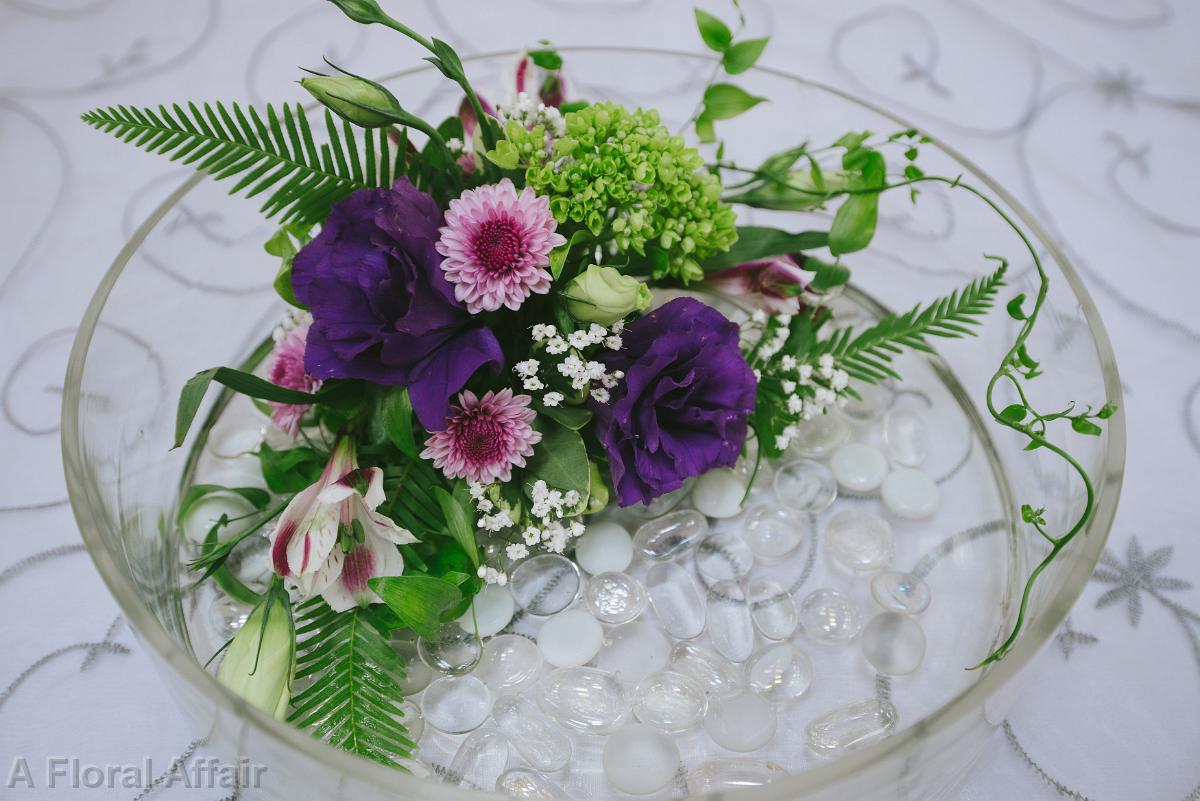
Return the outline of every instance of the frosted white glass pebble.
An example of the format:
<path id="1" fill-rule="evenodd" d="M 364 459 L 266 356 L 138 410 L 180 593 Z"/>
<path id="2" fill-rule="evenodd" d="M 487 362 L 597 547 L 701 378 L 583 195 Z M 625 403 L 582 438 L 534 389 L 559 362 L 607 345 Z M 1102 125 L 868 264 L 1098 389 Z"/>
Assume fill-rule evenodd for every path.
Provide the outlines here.
<path id="1" fill-rule="evenodd" d="M 708 648 L 692 643 L 678 643 L 672 651 L 670 662 L 670 670 L 689 676 L 702 687 L 710 699 L 726 697 L 739 693 L 741 685 L 740 671 L 726 659 Z"/>
<path id="2" fill-rule="evenodd" d="M 618 625 L 630 622 L 642 614 L 648 602 L 646 589 L 639 580 L 627 574 L 618 572 L 606 572 L 594 575 L 588 582 L 584 594 L 584 600 L 590 612 L 601 622 L 613 625 Z"/>
<path id="3" fill-rule="evenodd" d="M 267 428 L 263 416 L 255 414 L 251 416 L 226 412 L 220 418 L 208 434 L 205 445 L 206 450 L 214 456 L 225 459 L 237 458 L 254 452 L 263 441 Z"/>
<path id="4" fill-rule="evenodd" d="M 685 480 L 680 488 L 659 496 L 648 505 L 639 503 L 629 507 L 629 511 L 638 516 L 646 519 L 655 518 L 666 514 L 676 507 L 689 496 L 696 479 L 693 476 Z"/>
<path id="5" fill-rule="evenodd" d="M 823 458 L 849 438 L 849 427 L 843 417 L 837 411 L 828 411 L 809 420 L 799 423 L 797 435 L 793 439 L 789 450 L 802 458 Z"/>
<path id="6" fill-rule="evenodd" d="M 473 632 L 466 631 L 456 623 L 442 624 L 438 630 L 438 636 L 432 639 L 419 638 L 417 647 L 420 658 L 431 668 L 440 672 L 458 675 L 470 672 L 478 664 L 482 654 L 482 644 Z"/>
<path id="7" fill-rule="evenodd" d="M 218 595 L 213 600 L 209 609 L 209 620 L 220 641 L 223 642 L 230 639 L 243 627 L 253 608 L 226 595 Z"/>
<path id="8" fill-rule="evenodd" d="M 869 572 L 881 569 L 889 564 L 894 554 L 894 537 L 890 524 L 878 516 L 856 509 L 847 509 L 838 513 L 828 521 L 825 531 L 825 542 L 828 553 L 843 567 L 856 572 Z"/>
<path id="9" fill-rule="evenodd" d="M 924 519 L 932 516 L 937 510 L 940 498 L 939 488 L 932 478 L 923 471 L 910 468 L 900 468 L 890 472 L 881 487 L 881 495 L 884 505 L 893 513 L 899 517 L 909 519 Z"/>
<path id="10" fill-rule="evenodd" d="M 517 605 L 531 614 L 538 616 L 550 616 L 562 611 L 572 604 L 579 593 L 581 582 L 578 566 L 571 560 L 561 555 L 545 553 L 530 557 L 514 567 L 509 576 L 508 587 Z"/>
<path id="11" fill-rule="evenodd" d="M 415 742 L 419 741 L 424 731 L 424 718 L 418 705 L 411 699 L 406 699 L 398 705 L 403 714 L 397 716 L 398 721 L 407 729 L 409 739 Z"/>
<path id="12" fill-rule="evenodd" d="M 704 689 L 693 679 L 683 674 L 669 671 L 663 671 L 645 677 L 634 690 L 632 701 L 633 712 L 639 721 L 669 733 L 684 732 L 701 724 L 707 710 L 708 700 Z"/>
<path id="13" fill-rule="evenodd" d="M 183 530 L 189 541 L 196 544 L 203 543 L 212 527 L 224 516 L 231 520 L 253 513 L 256 509 L 250 502 L 237 495 L 219 493 L 202 498 L 191 506 L 183 523 Z M 237 523 L 221 527 L 217 534 L 218 540 L 223 540 L 239 530 Z"/>
<path id="14" fill-rule="evenodd" d="M 449 767 L 450 779 L 462 786 L 488 790 L 494 789 L 500 776 L 506 769 L 509 759 L 509 743 L 498 731 L 490 728 L 475 731 L 463 740 Z"/>
<path id="15" fill-rule="evenodd" d="M 459 626 L 465 631 L 474 635 L 477 628 L 479 637 L 489 637 L 496 634 L 509 624 L 515 611 L 515 603 L 511 593 L 507 587 L 488 583 L 473 599 L 471 608 L 458 621 Z"/>
<path id="16" fill-rule="evenodd" d="M 500 696 L 525 690 L 539 677 L 544 663 L 540 649 L 531 639 L 515 634 L 495 636 L 484 645 L 481 659 L 473 675 L 484 681 L 493 695 Z"/>
<path id="17" fill-rule="evenodd" d="M 647 622 L 639 622 L 622 626 L 610 632 L 608 639 L 596 659 L 597 666 L 609 672 L 624 682 L 635 683 L 652 673 L 665 669 L 670 661 L 671 645 L 657 626 Z"/>
<path id="18" fill-rule="evenodd" d="M 692 490 L 692 502 L 696 509 L 709 517 L 718 519 L 733 517 L 740 513 L 746 488 L 743 478 L 731 469 L 720 468 L 710 470 L 699 477 Z"/>
<path id="19" fill-rule="evenodd" d="M 799 608 L 800 623 L 808 636 L 819 641 L 834 643 L 848 641 L 858 634 L 862 626 L 861 612 L 859 606 L 849 597 L 839 591 L 828 589 L 818 589 L 806 596 Z"/>
<path id="20" fill-rule="evenodd" d="M 793 552 L 803 541 L 808 528 L 807 520 L 788 507 L 773 503 L 769 503 L 756 507 L 748 512 L 742 522 L 742 537 L 759 561 L 770 562 L 778 560 Z"/>
<path id="21" fill-rule="evenodd" d="M 679 510 L 648 521 L 639 527 L 634 538 L 635 549 L 647 558 L 657 561 L 667 561 L 679 558 L 696 546 L 707 535 L 709 528 L 707 519 L 696 510 Z"/>
<path id="22" fill-rule="evenodd" d="M 749 752 L 764 747 L 775 734 L 777 723 L 775 707 L 757 694 L 744 693 L 731 697 L 712 701 L 704 723 L 704 729 L 716 744 L 732 751 Z"/>
<path id="23" fill-rule="evenodd" d="M 652 565 L 646 575 L 647 591 L 659 622 L 670 636 L 680 639 L 691 639 L 702 634 L 706 620 L 706 608 L 704 596 L 691 573 L 673 561 Z"/>
<path id="24" fill-rule="evenodd" d="M 690 771 L 687 776 L 687 785 L 689 794 L 695 796 L 763 786 L 787 775 L 786 770 L 771 761 L 748 758 L 719 758 L 705 762 Z"/>
<path id="25" fill-rule="evenodd" d="M 552 801 L 569 799 L 567 793 L 558 785 L 536 771 L 525 768 L 513 768 L 500 776 L 496 784 L 496 790 L 511 797 L 528 801 Z"/>
<path id="26" fill-rule="evenodd" d="M 754 632 L 747 599 L 741 587 L 735 581 L 719 581 L 710 588 L 707 609 L 709 637 L 716 651 L 732 662 L 743 662 L 751 655 L 754 643 Z"/>
<path id="27" fill-rule="evenodd" d="M 559 613 L 545 622 L 539 631 L 537 637 L 538 646 L 547 662 L 556 667 L 567 667 L 583 665 L 592 659 L 599 651 L 603 643 L 603 630 L 600 623 L 586 612 L 576 608 Z"/>
<path id="28" fill-rule="evenodd" d="M 462 734 L 475 730 L 485 722 L 491 709 L 492 698 L 485 684 L 473 675 L 460 676 L 445 676 L 434 681 L 425 690 L 421 698 L 421 707 L 426 723 L 447 734 Z"/>
<path id="29" fill-rule="evenodd" d="M 754 563 L 754 556 L 748 544 L 737 534 L 729 531 L 712 534 L 699 544 L 696 554 L 696 566 L 701 575 L 711 582 L 727 580 L 739 580 L 748 574 Z"/>
<path id="30" fill-rule="evenodd" d="M 603 750 L 602 760 L 605 776 L 609 783 L 620 791 L 634 795 L 647 795 L 667 787 L 674 777 L 680 762 L 680 753 L 677 746 L 671 738 L 654 728 L 641 724 L 631 724 L 620 729 L 607 738 Z"/>
<path id="31" fill-rule="evenodd" d="M 773 488 L 776 499 L 784 505 L 803 512 L 819 513 L 830 507 L 837 498 L 837 481 L 829 468 L 818 462 L 807 459 L 801 459 L 781 466 L 776 473 L 773 484 Z"/>
<path id="32" fill-rule="evenodd" d="M 810 657 L 791 643 L 785 642 L 767 646 L 752 657 L 747 664 L 747 685 L 754 692 L 772 701 L 786 701 L 798 699 L 805 694 L 811 685 L 813 677 L 813 664 Z"/>
<path id="33" fill-rule="evenodd" d="M 750 606 L 751 618 L 755 627 L 763 637 L 772 640 L 785 640 L 793 634 L 798 624 L 798 610 L 790 594 L 778 583 L 769 579 L 755 579 L 748 584 L 747 597 Z"/>
<path id="34" fill-rule="evenodd" d="M 841 410 L 850 419 L 860 422 L 869 422 L 879 419 L 891 405 L 894 398 L 894 392 L 889 388 L 883 385 L 858 382 L 853 386 L 860 396 L 860 399 L 850 399 Z"/>
<path id="35" fill-rule="evenodd" d="M 906 675 L 915 671 L 923 660 L 926 649 L 926 638 L 922 628 L 911 616 L 898 612 L 883 612 L 870 619 L 864 628 L 860 642 L 864 656 L 879 672 L 892 675 Z"/>
<path id="36" fill-rule="evenodd" d="M 611 674 L 594 668 L 567 668 L 553 671 L 542 683 L 539 702 L 544 712 L 560 724 L 576 731 L 597 734 L 608 732 L 620 721 L 627 708 L 627 699 L 621 682 Z"/>
<path id="37" fill-rule="evenodd" d="M 888 467 L 886 457 L 877 449 L 864 443 L 849 443 L 838 448 L 833 454 L 830 461 L 830 468 L 839 486 L 845 491 L 855 493 L 867 493 L 879 488 L 887 475 Z"/>
<path id="38" fill-rule="evenodd" d="M 633 557 L 633 549 L 632 540 L 627 530 L 617 523 L 604 521 L 588 524 L 585 533 L 575 542 L 575 560 L 582 569 L 592 575 L 608 572 L 622 572 L 629 566 Z"/>
<path id="39" fill-rule="evenodd" d="M 928 585 L 917 576 L 907 573 L 892 571 L 885 571 L 876 575 L 872 580 L 870 587 L 872 595 L 878 604 L 886 609 L 911 614 L 919 614 L 929 607 L 931 595 Z"/>
<path id="40" fill-rule="evenodd" d="M 425 689 L 434 678 L 434 672 L 419 656 L 416 640 L 392 640 L 390 644 L 395 651 L 402 657 L 405 663 L 405 677 L 398 681 L 405 697 L 411 697 Z"/>
<path id="41" fill-rule="evenodd" d="M 205 470 L 203 476 L 206 483 L 229 487 L 247 487 L 266 488 L 266 484 L 263 474 L 261 463 L 257 455 L 251 454 L 231 459 L 223 459 L 210 470 Z"/>
<path id="42" fill-rule="evenodd" d="M 492 716 L 500 730 L 509 742 L 532 767 L 545 772 L 553 772 L 564 768 L 570 761 L 572 754 L 571 744 L 564 730 L 553 722 L 540 708 L 534 699 L 526 695 L 512 695 L 498 700 L 493 705 Z"/>
<path id="43" fill-rule="evenodd" d="M 807 742 L 814 751 L 821 755 L 834 756 L 881 740 L 894 731 L 898 720 L 897 712 L 890 702 L 873 699 L 848 705 L 832 711 L 810 722 L 806 729 Z"/>
<path id="44" fill-rule="evenodd" d="M 893 409 L 886 414 L 883 423 L 883 439 L 887 454 L 894 464 L 909 467 L 919 467 L 926 461 L 928 450 L 927 431 L 923 418 L 915 412 L 905 409 Z"/>

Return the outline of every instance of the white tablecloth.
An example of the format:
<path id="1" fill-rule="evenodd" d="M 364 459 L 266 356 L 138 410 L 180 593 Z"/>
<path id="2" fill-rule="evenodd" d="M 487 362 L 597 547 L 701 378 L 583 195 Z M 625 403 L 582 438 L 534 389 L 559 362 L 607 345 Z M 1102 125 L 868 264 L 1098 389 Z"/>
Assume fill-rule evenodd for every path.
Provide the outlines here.
<path id="1" fill-rule="evenodd" d="M 774 43 L 763 61 L 842 86 L 910 116 L 955 144 L 1017 193 L 1064 243 L 1087 280 L 1113 339 L 1125 382 L 1130 441 L 1125 493 L 1104 563 L 983 760 L 958 796 L 965 801 L 1028 799 L 1200 799 L 1200 592 L 1190 581 L 1200 566 L 1200 517 L 1194 505 L 1200 457 L 1200 327 L 1196 249 L 1200 244 L 1200 5 L 1191 0 L 913 0 L 841 2 L 743 0 L 753 33 L 771 33 Z M 74 328 L 96 283 L 136 221 L 134 198 L 167 194 L 169 165 L 91 132 L 78 121 L 79 112 L 98 105 L 193 99 L 257 101 L 296 97 L 295 68 L 328 56 L 363 74 L 381 73 L 414 62 L 419 54 L 396 37 L 348 24 L 327 3 L 270 0 L 0 0 L 0 591 L 0 798 L 216 798 L 220 792 L 180 789 L 46 789 L 47 759 L 76 757 L 82 765 L 141 764 L 148 756 L 157 775 L 195 741 L 84 554 L 65 497 L 57 440 L 61 378 Z M 446 3 L 392 0 L 390 7 L 418 29 L 439 34 L 465 53 L 521 46 L 546 35 L 559 44 L 600 43 L 697 48 L 689 4 L 673 0 L 462 0 Z"/>

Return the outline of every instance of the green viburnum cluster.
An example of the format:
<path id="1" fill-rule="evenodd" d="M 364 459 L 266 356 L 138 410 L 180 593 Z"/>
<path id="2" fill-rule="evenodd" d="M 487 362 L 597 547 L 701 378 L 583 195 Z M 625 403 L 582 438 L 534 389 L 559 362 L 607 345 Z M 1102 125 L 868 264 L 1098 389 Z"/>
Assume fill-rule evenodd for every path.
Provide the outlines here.
<path id="1" fill-rule="evenodd" d="M 648 257 L 655 278 L 673 277 L 685 283 L 703 278 L 700 260 L 728 249 L 736 241 L 735 212 L 721 201 L 722 186 L 717 176 L 703 170 L 704 160 L 697 150 L 686 146 L 682 137 L 671 134 L 654 110 L 632 110 L 608 101 L 565 114 L 565 134 L 548 144 L 544 125 L 528 129 L 511 123 L 505 129 L 508 145 L 501 143 L 492 161 L 526 166 L 526 184 L 540 194 L 549 195 L 551 210 L 560 225 L 571 221 L 585 226 L 596 237 L 608 230 L 620 251 Z"/>

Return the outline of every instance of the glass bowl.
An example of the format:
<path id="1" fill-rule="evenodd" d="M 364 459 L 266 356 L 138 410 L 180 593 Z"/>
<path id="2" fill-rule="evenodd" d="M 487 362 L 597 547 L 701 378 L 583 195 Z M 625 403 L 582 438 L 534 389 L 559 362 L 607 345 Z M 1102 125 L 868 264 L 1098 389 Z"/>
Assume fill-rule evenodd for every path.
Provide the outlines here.
<path id="1" fill-rule="evenodd" d="M 144 218 L 103 279 L 79 328 L 69 363 L 63 407 L 63 456 L 71 502 L 85 542 L 104 580 L 166 677 L 180 708 L 216 755 L 232 763 L 242 758 L 267 767 L 259 786 L 243 788 L 243 798 L 467 799 L 478 794 L 449 784 L 424 781 L 346 754 L 257 711 L 224 690 L 201 665 L 211 649 L 194 635 L 195 599 L 182 566 L 186 543 L 172 522 L 190 464 L 188 449 L 171 450 L 176 394 L 190 375 L 212 366 L 239 363 L 260 343 L 283 309 L 270 288 L 275 266 L 260 248 L 274 226 L 261 220 L 254 202 L 225 196 L 223 188 L 181 168 L 179 186 L 161 203 L 134 200 L 131 215 Z M 1072 436 L 1070 447 L 1095 480 L 1096 510 L 1086 528 L 1037 585 L 1023 636 L 1004 661 L 961 677 L 962 689 L 935 710 L 882 742 L 831 760 L 817 760 L 802 773 L 744 793 L 759 800 L 939 798 L 965 774 L 1002 720 L 1025 672 L 1058 628 L 1087 581 L 1105 544 L 1117 505 L 1124 464 L 1125 421 L 1119 409 L 1098 439 Z M 883 200 L 877 239 L 868 250 L 847 258 L 856 279 L 849 299 L 868 315 L 942 296 L 992 267 L 984 252 L 1013 258 L 1004 297 L 1036 291 L 1036 275 L 1023 257 L 1018 239 L 982 204 L 963 193 L 927 189 L 914 206 L 897 193 Z M 1029 233 L 1052 280 L 1042 319 L 1030 343 L 1047 373 L 1032 385 L 1041 406 L 1121 401 L 1121 389 L 1109 339 L 1079 276 L 1035 219 L 1001 187 L 950 147 L 935 141 L 921 149 L 925 172 L 957 176 L 987 191 Z M 820 145 L 851 129 L 891 133 L 916 126 L 844 92 L 778 70 L 754 69 L 737 82 L 771 102 L 719 127 L 730 154 L 747 165 L 803 139 Z M 572 95 L 656 107 L 673 130 L 690 116 L 712 66 L 708 57 L 687 53 L 600 47 L 564 48 Z M 1019 591 L 1029 568 L 1045 550 L 1013 516 L 1017 502 L 1049 506 L 1052 527 L 1082 508 L 1082 492 L 1061 463 L 989 424 L 980 440 L 1006 511 L 992 530 L 1002 540 L 1007 599 Z M 1014 324 L 1001 312 L 989 315 L 977 338 L 945 342 L 927 366 L 951 386 L 966 416 L 986 420 L 982 390 L 1010 344 Z M 432 120 L 454 113 L 458 99 L 430 67 L 398 74 L 385 81 L 405 106 Z M 500 52 L 467 60 L 483 94 L 498 96 L 494 79 L 514 55 Z M 740 214 L 741 222 L 771 222 L 794 229 L 802 227 L 793 214 Z M 1012 621 L 1012 605 L 1001 602 L 987 636 L 992 643 Z M 978 536 L 968 529 L 944 534 L 949 547 Z M 161 181 L 137 195 L 156 198 Z"/>

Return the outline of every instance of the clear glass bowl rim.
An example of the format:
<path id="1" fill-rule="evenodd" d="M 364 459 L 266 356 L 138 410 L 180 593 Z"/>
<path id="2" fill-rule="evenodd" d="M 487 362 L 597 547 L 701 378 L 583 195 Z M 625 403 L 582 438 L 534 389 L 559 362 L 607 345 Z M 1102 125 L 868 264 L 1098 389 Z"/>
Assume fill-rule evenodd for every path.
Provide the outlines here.
<path id="1" fill-rule="evenodd" d="M 230 693 L 167 633 L 107 551 L 96 521 L 106 519 L 102 510 L 91 510 L 96 494 L 89 492 L 80 436 L 81 385 L 87 353 L 109 293 L 144 240 L 175 204 L 206 176 L 199 173 L 188 177 L 137 228 L 104 275 L 85 312 L 73 343 L 66 374 L 61 424 L 62 454 L 69 498 L 83 540 L 100 575 L 142 642 L 186 681 L 219 712 L 231 714 L 272 740 L 340 774 L 350 775 L 402 797 L 457 801 L 484 796 L 506 798 L 498 793 L 482 793 L 410 776 L 332 747 L 252 707 Z M 1012 210 L 1061 271 L 1080 306 L 1097 348 L 1107 399 L 1118 405 L 1116 413 L 1107 421 L 1103 464 L 1093 477 L 1098 500 L 1091 520 L 1072 545 L 1082 552 L 1048 601 L 1046 610 L 1025 631 L 1005 660 L 989 667 L 980 680 L 928 716 L 890 738 L 797 775 L 781 779 L 765 786 L 726 795 L 761 801 L 781 801 L 830 788 L 895 750 L 969 715 L 1016 677 L 1057 631 L 1086 584 L 1104 548 L 1116 513 L 1124 474 L 1126 435 L 1121 383 L 1111 342 L 1095 305 L 1075 268 L 1037 219 L 1004 188 L 961 153 L 929 133 L 933 145 L 955 161 Z M 875 104 L 834 87 L 781 69 L 759 66 L 753 70 L 811 89 L 828 93 L 895 122 L 899 129 L 924 129 Z M 716 57 L 694 52 L 646 47 L 585 45 L 556 47 L 560 52 L 587 52 L 664 56 L 712 63 Z M 502 50 L 465 57 L 465 63 L 516 56 L 519 50 Z M 393 80 L 433 70 L 433 66 L 421 66 L 392 73 L 381 80 Z"/>

